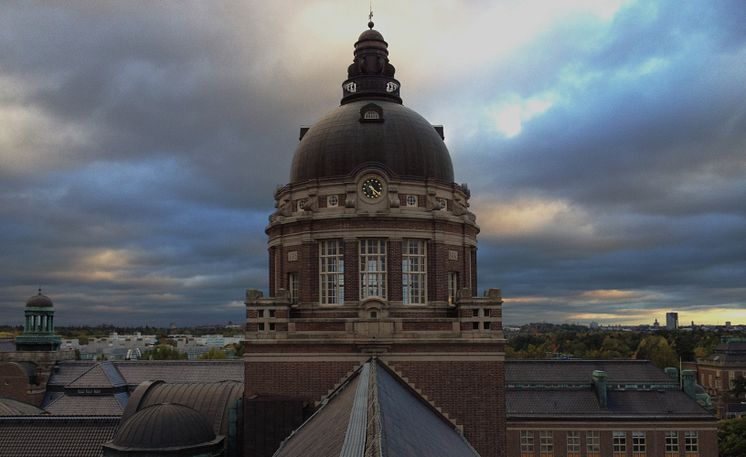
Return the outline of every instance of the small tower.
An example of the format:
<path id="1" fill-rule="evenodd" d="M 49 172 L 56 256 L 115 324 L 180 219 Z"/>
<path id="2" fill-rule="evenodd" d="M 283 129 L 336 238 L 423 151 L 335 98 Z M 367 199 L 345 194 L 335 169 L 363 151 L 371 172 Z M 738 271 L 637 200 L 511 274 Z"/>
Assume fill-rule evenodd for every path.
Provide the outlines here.
<path id="1" fill-rule="evenodd" d="M 25 323 L 22 335 L 17 336 L 15 341 L 17 351 L 55 351 L 59 349 L 61 342 L 59 337 L 54 334 L 54 314 L 53 303 L 51 299 L 43 294 L 40 287 L 37 295 L 30 297 L 27 301 L 25 307 Z"/>

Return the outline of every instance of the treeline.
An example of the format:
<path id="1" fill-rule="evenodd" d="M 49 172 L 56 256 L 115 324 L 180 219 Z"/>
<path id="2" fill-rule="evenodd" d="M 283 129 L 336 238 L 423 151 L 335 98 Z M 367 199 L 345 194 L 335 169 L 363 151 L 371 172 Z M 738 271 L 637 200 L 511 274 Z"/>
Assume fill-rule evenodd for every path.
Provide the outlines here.
<path id="1" fill-rule="evenodd" d="M 531 324 L 523 327 L 517 332 L 506 332 L 507 343 L 506 354 L 507 358 L 563 358 L 610 359 L 618 358 L 633 359 L 649 359 L 658 367 L 678 366 L 679 361 L 692 361 L 710 354 L 723 338 L 729 336 L 745 336 L 732 332 L 695 329 L 688 331 L 668 331 L 664 329 L 652 331 L 611 331 L 574 325 Z"/>

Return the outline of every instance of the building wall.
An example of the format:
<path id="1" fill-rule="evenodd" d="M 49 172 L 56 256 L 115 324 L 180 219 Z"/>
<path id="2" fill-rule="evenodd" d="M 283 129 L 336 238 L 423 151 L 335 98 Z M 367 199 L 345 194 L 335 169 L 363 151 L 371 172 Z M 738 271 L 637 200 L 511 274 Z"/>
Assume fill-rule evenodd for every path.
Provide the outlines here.
<path id="1" fill-rule="evenodd" d="M 717 425 L 715 421 L 645 421 L 571 421 L 563 418 L 551 421 L 508 419 L 507 428 L 507 457 L 562 457 L 573 455 L 580 457 L 595 457 L 587 449 L 587 431 L 598 431 L 600 436 L 600 453 L 596 457 L 718 457 L 717 438 Z M 568 431 L 580 431 L 580 454 L 567 454 L 567 439 Z M 677 432 L 679 440 L 679 453 L 665 453 L 665 435 L 671 431 Z M 698 453 L 686 452 L 684 444 L 685 432 L 696 431 L 698 435 Z M 646 451 L 642 453 L 633 453 L 632 440 L 632 432 L 644 432 L 646 440 Z M 520 440 L 521 430 L 533 433 L 534 448 L 532 453 L 521 452 Z M 613 432 L 624 432 L 626 437 L 626 453 L 613 453 Z M 540 432 L 551 432 L 554 450 L 550 453 L 542 453 L 540 447 Z"/>
<path id="2" fill-rule="evenodd" d="M 75 351 L 16 351 L 14 352 L 0 352 L 0 397 L 6 397 L 32 404 L 40 407 L 46 390 L 46 386 L 56 362 L 64 360 L 75 360 Z M 31 362 L 36 366 L 35 375 L 35 382 L 31 383 L 23 370 L 16 364 L 11 362 Z"/>

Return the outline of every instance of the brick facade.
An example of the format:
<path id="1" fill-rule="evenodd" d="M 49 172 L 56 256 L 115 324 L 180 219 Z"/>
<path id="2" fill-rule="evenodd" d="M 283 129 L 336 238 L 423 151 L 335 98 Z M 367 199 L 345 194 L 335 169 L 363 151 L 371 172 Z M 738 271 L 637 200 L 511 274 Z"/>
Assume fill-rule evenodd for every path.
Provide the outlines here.
<path id="1" fill-rule="evenodd" d="M 547 454 L 540 451 L 540 432 L 551 432 L 553 456 L 568 456 L 568 432 L 577 432 L 580 440 L 580 451 L 577 457 L 591 457 L 595 455 L 588 450 L 588 432 L 598 432 L 600 440 L 600 452 L 597 457 L 718 457 L 717 431 L 715 422 L 688 423 L 672 420 L 665 420 L 644 422 L 640 421 L 587 422 L 564 420 L 550 422 L 532 421 L 517 421 L 509 420 L 507 426 L 507 457 L 540 457 Z M 625 452 L 616 454 L 613 450 L 613 432 L 623 432 L 626 439 Z M 697 452 L 685 452 L 685 432 L 697 432 Z M 666 453 L 666 432 L 675 432 L 678 439 L 678 452 Z M 633 432 L 644 433 L 645 445 L 645 452 L 633 452 Z M 533 437 L 533 452 L 521 452 L 521 431 Z"/>

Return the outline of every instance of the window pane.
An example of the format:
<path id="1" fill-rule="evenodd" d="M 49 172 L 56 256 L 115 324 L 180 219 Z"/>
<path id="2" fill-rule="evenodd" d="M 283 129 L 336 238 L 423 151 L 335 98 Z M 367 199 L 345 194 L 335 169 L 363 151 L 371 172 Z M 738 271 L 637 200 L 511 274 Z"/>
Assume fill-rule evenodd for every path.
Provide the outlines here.
<path id="1" fill-rule="evenodd" d="M 320 276 L 320 303 L 325 304 L 344 304 L 344 265 L 342 244 L 342 240 L 324 240 L 319 243 L 320 249 L 320 270 L 319 274 Z"/>
<path id="2" fill-rule="evenodd" d="M 422 304 L 426 303 L 426 244 L 424 240 L 403 240 L 402 271 L 403 302 L 406 304 Z"/>
<path id="3" fill-rule="evenodd" d="M 360 266 L 360 298 L 375 297 L 386 298 L 386 244 L 385 240 L 360 240 L 359 244 Z"/>

